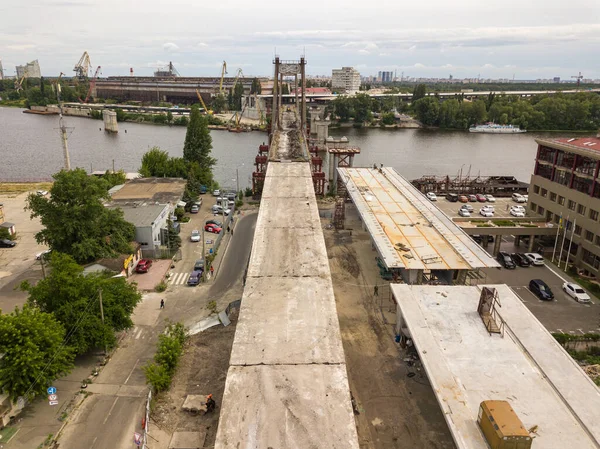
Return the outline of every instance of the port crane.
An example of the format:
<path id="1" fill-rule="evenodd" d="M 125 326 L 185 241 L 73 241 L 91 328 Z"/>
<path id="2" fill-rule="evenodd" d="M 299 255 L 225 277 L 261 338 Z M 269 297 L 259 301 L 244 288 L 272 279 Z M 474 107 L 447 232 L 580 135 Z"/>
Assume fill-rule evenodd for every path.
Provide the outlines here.
<path id="1" fill-rule="evenodd" d="M 91 67 L 91 63 L 89 55 L 87 51 L 84 51 L 78 63 L 74 66 L 74 70 L 78 79 L 82 81 L 87 79 Z"/>
<path id="2" fill-rule="evenodd" d="M 577 80 L 577 87 L 581 86 L 580 85 L 580 83 L 583 78 L 583 77 L 580 71 L 579 74 L 575 76 L 571 76 L 571 78 L 573 78 Z"/>
<path id="3" fill-rule="evenodd" d="M 226 61 L 223 61 L 222 66 L 220 81 L 218 94 L 219 92 L 219 94 L 223 93 L 223 87 L 224 77 L 228 72 L 227 73 L 227 68 Z"/>
<path id="4" fill-rule="evenodd" d="M 93 77 L 90 81 L 88 92 L 84 101 L 82 101 L 80 97 L 79 99 L 81 103 L 88 103 L 89 100 L 91 96 L 91 94 L 95 86 L 97 78 L 101 72 L 101 66 L 98 66 Z"/>
<path id="5" fill-rule="evenodd" d="M 24 80 L 27 76 L 27 69 L 25 69 L 23 75 L 20 79 L 16 78 L 15 81 L 15 86 L 14 86 L 16 91 L 19 92 L 22 90 L 23 90 L 22 85 Z"/>
<path id="6" fill-rule="evenodd" d="M 213 113 L 213 111 L 207 108 L 207 107 L 198 89 L 196 89 L 196 93 L 201 104 L 204 109 L 205 113 L 212 115 Z"/>

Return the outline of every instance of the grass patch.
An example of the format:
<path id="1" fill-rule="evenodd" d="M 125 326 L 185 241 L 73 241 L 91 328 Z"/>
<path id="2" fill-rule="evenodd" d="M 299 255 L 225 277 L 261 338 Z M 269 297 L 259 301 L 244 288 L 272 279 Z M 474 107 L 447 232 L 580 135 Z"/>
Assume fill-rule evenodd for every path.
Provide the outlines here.
<path id="1" fill-rule="evenodd" d="M 473 223 L 485 223 L 486 221 L 487 220 L 476 219 L 472 219 L 474 220 L 469 220 Z"/>
<path id="2" fill-rule="evenodd" d="M 478 226 L 476 227 L 493 227 L 493 225 L 488 223 L 481 223 L 476 225 Z"/>
<path id="3" fill-rule="evenodd" d="M 508 227 L 512 227 L 516 226 L 515 222 L 508 220 L 494 220 L 493 223 L 497 226 Z"/>
<path id="4" fill-rule="evenodd" d="M 5 427 L 4 429 L 0 430 L 0 443 L 5 444 L 12 438 L 17 431 L 18 430 L 16 427 L 12 427 L 8 426 L 10 427 Z"/>
<path id="5" fill-rule="evenodd" d="M 48 191 L 51 189 L 53 182 L 26 183 L 8 182 L 0 182 L 0 193 L 21 193 L 30 191 L 35 190 L 44 190 Z"/>
<path id="6" fill-rule="evenodd" d="M 525 227 L 531 228 L 535 228 L 538 227 L 538 226 L 534 224 L 524 223 L 525 224 L 520 224 L 520 226 Z"/>

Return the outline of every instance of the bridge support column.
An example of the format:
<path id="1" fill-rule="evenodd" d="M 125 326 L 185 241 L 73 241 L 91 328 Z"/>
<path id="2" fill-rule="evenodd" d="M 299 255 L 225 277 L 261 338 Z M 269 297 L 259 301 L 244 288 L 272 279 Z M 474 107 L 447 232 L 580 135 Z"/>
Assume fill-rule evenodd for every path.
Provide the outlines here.
<path id="1" fill-rule="evenodd" d="M 527 252 L 533 252 L 534 243 L 535 239 L 535 236 L 533 235 L 531 235 L 529 241 L 528 248 Z"/>
<path id="2" fill-rule="evenodd" d="M 494 247 L 492 255 L 495 256 L 497 255 L 500 250 L 500 246 L 502 241 L 501 235 L 497 235 L 494 242 Z M 487 238 L 487 235 L 486 237 L 483 238 Z"/>
<path id="3" fill-rule="evenodd" d="M 274 62 L 274 71 L 273 86 L 272 103 L 272 107 L 271 130 L 274 131 L 278 123 L 278 87 L 279 71 L 280 61 L 278 56 L 276 56 Z"/>
<path id="4" fill-rule="evenodd" d="M 301 94 L 301 129 L 305 132 L 306 120 L 306 74 L 305 70 L 306 66 L 306 61 L 304 57 L 301 57 L 300 61 L 302 89 Z"/>
<path id="5" fill-rule="evenodd" d="M 514 242 L 514 246 L 517 247 L 520 245 L 521 241 L 521 236 L 517 235 L 516 237 L 515 235 Z"/>

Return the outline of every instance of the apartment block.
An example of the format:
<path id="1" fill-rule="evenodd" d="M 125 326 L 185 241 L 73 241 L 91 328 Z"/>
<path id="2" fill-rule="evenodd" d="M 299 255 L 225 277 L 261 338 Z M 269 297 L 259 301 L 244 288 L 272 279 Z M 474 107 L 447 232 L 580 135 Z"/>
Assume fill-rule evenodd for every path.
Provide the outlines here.
<path id="1" fill-rule="evenodd" d="M 24 65 L 20 66 L 16 66 L 17 78 L 19 79 L 24 76 L 27 78 L 41 78 L 41 72 L 38 60 L 33 61 L 29 62 Z"/>
<path id="2" fill-rule="evenodd" d="M 563 261 L 567 256 L 570 262 L 585 272 L 600 278 L 600 135 L 596 137 L 562 138 L 550 139 L 536 139 L 538 146 L 535 167 L 529 190 L 529 211 L 542 217 L 558 226 L 562 222 L 557 249 L 560 251 L 564 236 Z"/>
<path id="3" fill-rule="evenodd" d="M 332 69 L 332 90 L 337 91 L 343 90 L 345 93 L 352 94 L 360 90 L 361 81 L 360 74 L 358 71 L 351 67 L 343 67 L 340 69 Z"/>

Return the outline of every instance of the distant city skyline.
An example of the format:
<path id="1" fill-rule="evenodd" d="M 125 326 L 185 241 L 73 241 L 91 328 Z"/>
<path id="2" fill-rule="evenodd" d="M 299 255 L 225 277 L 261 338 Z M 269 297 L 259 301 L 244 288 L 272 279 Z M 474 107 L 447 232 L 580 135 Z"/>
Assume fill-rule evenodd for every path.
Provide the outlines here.
<path id="1" fill-rule="evenodd" d="M 265 0 L 259 4 L 237 0 L 210 3 L 173 0 L 167 5 L 158 0 L 148 0 L 142 5 L 130 0 L 32 0 L 26 3 L 6 2 L 0 8 L 3 25 L 0 31 L 0 55 L 6 76 L 14 76 L 16 66 L 38 59 L 43 75 L 73 74 L 73 67 L 84 51 L 88 51 L 94 68 L 102 65 L 102 76 L 135 74 L 149 76 L 159 67 L 173 62 L 182 76 L 219 76 L 222 60 L 226 61 L 231 74 L 241 67 L 246 75 L 268 76 L 272 74 L 272 60 L 275 52 L 285 59 L 295 59 L 304 53 L 308 61 L 307 72 L 312 75 L 331 75 L 331 70 L 345 66 L 355 67 L 362 75 L 376 75 L 380 71 L 404 72 L 405 76 L 418 77 L 497 78 L 535 79 L 560 77 L 565 80 L 581 72 L 585 78 L 600 79 L 600 60 L 590 56 L 596 54 L 600 41 L 599 7 L 594 0 L 573 0 L 567 4 L 554 0 L 507 0 L 478 7 L 468 0 L 460 0 L 450 3 L 440 0 L 406 3 L 384 1 L 377 4 L 308 0 L 293 9 L 272 0 Z"/>

